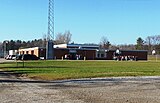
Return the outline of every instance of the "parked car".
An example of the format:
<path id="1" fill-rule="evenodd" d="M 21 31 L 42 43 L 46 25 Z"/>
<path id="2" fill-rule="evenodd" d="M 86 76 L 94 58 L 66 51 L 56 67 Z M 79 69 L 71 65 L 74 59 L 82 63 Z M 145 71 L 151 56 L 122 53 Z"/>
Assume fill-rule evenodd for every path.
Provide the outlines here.
<path id="1" fill-rule="evenodd" d="M 16 55 L 8 55 L 4 57 L 6 58 L 4 59 L 9 60 L 15 60 L 16 59 Z"/>
<path id="2" fill-rule="evenodd" d="M 10 60 L 15 60 L 16 59 L 16 55 L 11 55 L 10 58 Z"/>
<path id="3" fill-rule="evenodd" d="M 22 56 L 24 55 L 17 55 L 16 58 L 16 60 L 22 60 Z"/>
<path id="4" fill-rule="evenodd" d="M 21 56 L 20 54 L 19 59 L 20 60 L 40 60 L 38 59 L 40 58 L 35 55 L 28 54 L 24 54 Z"/>
<path id="5" fill-rule="evenodd" d="M 6 55 L 6 56 L 4 57 L 7 61 L 10 55 Z"/>

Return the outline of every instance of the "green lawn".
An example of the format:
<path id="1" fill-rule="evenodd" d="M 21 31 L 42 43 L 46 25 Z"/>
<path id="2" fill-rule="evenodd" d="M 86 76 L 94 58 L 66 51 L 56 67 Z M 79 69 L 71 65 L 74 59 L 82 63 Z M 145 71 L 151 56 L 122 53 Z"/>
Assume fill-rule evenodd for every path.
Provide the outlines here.
<path id="1" fill-rule="evenodd" d="M 22 67 L 23 65 L 22 63 L 18 63 L 18 67 L 16 62 L 0 64 L 0 68 L 11 73 L 19 74 L 20 75 L 24 75 L 31 78 L 37 79 L 50 80 L 69 79 L 84 78 L 103 77 L 110 77 L 115 76 L 113 77 L 124 76 L 160 76 L 160 61 L 156 62 L 157 61 L 137 61 L 139 62 L 131 61 L 86 61 L 58 61 L 54 60 L 52 61 L 28 61 L 24 63 L 24 68 Z"/>

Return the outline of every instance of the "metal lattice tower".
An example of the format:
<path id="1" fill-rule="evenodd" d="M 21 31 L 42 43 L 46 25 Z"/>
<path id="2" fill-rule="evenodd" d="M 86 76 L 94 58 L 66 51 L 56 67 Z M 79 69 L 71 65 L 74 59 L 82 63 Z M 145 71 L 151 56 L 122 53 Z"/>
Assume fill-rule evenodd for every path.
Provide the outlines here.
<path id="1" fill-rule="evenodd" d="M 46 59 L 51 60 L 49 59 L 54 59 L 54 47 L 53 49 L 54 45 L 54 42 L 53 44 L 54 38 L 54 0 L 49 0 L 48 15 L 48 32 L 47 37 L 46 52 Z"/>
<path id="2" fill-rule="evenodd" d="M 53 40 L 54 38 L 54 0 L 49 0 L 48 14 L 48 38 L 46 39 L 50 40 Z"/>

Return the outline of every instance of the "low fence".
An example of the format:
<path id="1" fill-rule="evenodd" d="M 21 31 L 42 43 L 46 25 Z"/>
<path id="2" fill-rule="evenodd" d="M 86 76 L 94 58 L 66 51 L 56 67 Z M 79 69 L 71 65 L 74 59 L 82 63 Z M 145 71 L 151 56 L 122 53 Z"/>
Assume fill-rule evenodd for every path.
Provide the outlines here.
<path id="1" fill-rule="evenodd" d="M 151 61 L 160 61 L 160 55 L 148 55 L 148 60 Z"/>

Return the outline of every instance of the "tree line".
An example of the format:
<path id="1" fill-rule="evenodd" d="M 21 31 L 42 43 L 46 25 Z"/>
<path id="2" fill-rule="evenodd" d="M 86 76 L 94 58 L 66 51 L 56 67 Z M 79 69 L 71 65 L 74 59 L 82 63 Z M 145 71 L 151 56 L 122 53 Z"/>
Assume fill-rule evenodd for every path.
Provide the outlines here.
<path id="1" fill-rule="evenodd" d="M 44 37 L 41 39 L 35 39 L 30 41 L 16 40 L 6 40 L 1 43 L 0 44 L 0 51 L 4 51 L 15 50 L 26 48 L 39 47 L 46 47 L 47 40 L 47 36 L 45 34 Z M 72 33 L 71 35 L 70 31 L 66 31 L 63 33 L 57 33 L 55 40 L 53 41 L 55 45 L 58 44 L 62 44 L 66 43 L 67 44 L 71 42 Z"/>
<path id="2" fill-rule="evenodd" d="M 126 44 L 122 45 L 124 44 L 120 45 L 113 45 L 108 41 L 107 37 L 102 37 L 99 45 L 100 45 L 101 48 L 108 49 L 118 49 L 116 48 L 123 50 L 147 50 L 148 52 L 148 54 L 152 54 L 152 51 L 155 50 L 156 52 L 156 54 L 160 54 L 160 35 L 151 35 L 153 36 L 148 36 L 144 39 L 140 37 L 137 38 L 136 43 L 137 44 L 128 44 L 128 45 Z"/>
<path id="3" fill-rule="evenodd" d="M 111 44 L 109 40 L 108 40 L 106 36 L 102 36 L 100 40 L 99 44 L 95 44 L 100 46 L 100 49 L 113 49 L 130 50 L 148 50 L 148 53 L 151 54 L 153 49 L 154 50 L 155 50 L 157 54 L 160 54 L 160 35 L 151 35 L 153 36 L 149 36 L 144 39 L 140 37 L 137 38 L 137 40 L 135 40 L 136 44 L 129 44 L 119 45 L 115 45 Z M 29 41 L 16 40 L 4 41 L 1 43 L 0 44 L 0 51 L 3 51 L 4 49 L 8 51 L 9 50 L 17 50 L 21 48 L 25 48 L 38 47 L 45 47 L 46 45 L 47 39 L 45 35 L 42 39 L 37 39 Z M 74 42 L 71 42 L 72 35 L 70 31 L 66 31 L 63 33 L 57 33 L 57 34 L 53 42 L 54 42 L 55 46 L 57 44 L 61 44 L 65 43 L 67 44 L 71 43 L 74 44 Z M 93 43 L 84 43 L 90 45 L 96 45 Z"/>
<path id="4" fill-rule="evenodd" d="M 151 54 L 154 49 L 157 53 L 158 54 L 160 54 L 160 35 L 151 35 L 153 36 L 149 36 L 144 39 L 144 41 L 140 36 L 137 40 L 136 49 L 141 50 L 148 50 L 148 53 Z"/>

